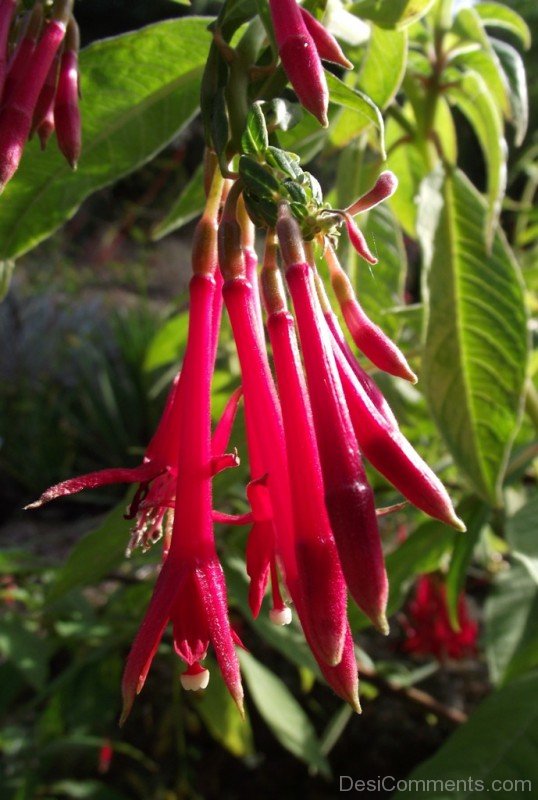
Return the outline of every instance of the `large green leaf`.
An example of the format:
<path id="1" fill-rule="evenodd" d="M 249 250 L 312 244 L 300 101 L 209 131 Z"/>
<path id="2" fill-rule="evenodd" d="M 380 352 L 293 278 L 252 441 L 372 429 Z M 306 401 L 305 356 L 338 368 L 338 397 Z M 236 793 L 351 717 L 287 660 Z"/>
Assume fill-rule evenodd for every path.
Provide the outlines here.
<path id="1" fill-rule="evenodd" d="M 496 233 L 489 254 L 484 241 L 484 223 L 487 212 L 484 200 L 460 171 L 445 175 L 438 169 L 423 184 L 420 200 L 419 234 L 423 251 L 426 270 L 425 290 L 427 314 L 422 376 L 431 411 L 455 459 L 479 495 L 495 503 L 499 502 L 499 492 L 510 447 L 519 423 L 527 354 L 527 327 L 522 285 L 518 266 L 501 232 Z"/>
<path id="2" fill-rule="evenodd" d="M 53 602 L 74 588 L 96 583 L 122 562 L 124 558 L 129 535 L 128 526 L 124 519 L 125 503 L 122 503 L 110 512 L 99 527 L 86 535 L 75 545 L 65 563 L 59 571 L 47 594 L 47 601 Z"/>
<path id="3" fill-rule="evenodd" d="M 383 158 L 385 157 L 384 126 L 383 118 L 380 111 L 373 101 L 362 92 L 349 86 L 335 76 L 328 72 L 326 74 L 330 97 L 331 102 L 353 112 L 356 118 L 355 124 L 358 131 L 364 129 L 370 125 L 374 125 L 379 131 L 381 153 Z"/>
<path id="4" fill-rule="evenodd" d="M 458 516 L 465 521 L 467 529 L 465 535 L 454 537 L 454 546 L 446 579 L 446 596 L 449 615 L 451 624 L 454 629 L 458 629 L 459 625 L 458 614 L 458 601 L 461 593 L 464 588 L 467 572 L 472 556 L 474 548 L 489 514 L 489 507 L 481 500 L 473 496 L 469 496 L 460 503 L 457 510 Z"/>
<path id="5" fill-rule="evenodd" d="M 532 797 L 532 787 L 538 785 L 538 707 L 535 701 L 538 691 L 538 673 L 534 672 L 516 681 L 489 697 L 472 716 L 469 721 L 455 732 L 433 757 L 420 766 L 406 779 L 408 785 L 392 797 L 396 800 L 420 796 L 421 800 L 466 800 L 470 797 L 487 796 L 502 798 Z"/>
<path id="6" fill-rule="evenodd" d="M 529 116 L 529 110 L 527 84 L 525 67 L 522 59 L 518 52 L 511 46 L 501 41 L 493 40 L 493 46 L 502 67 L 509 88 L 510 116 L 515 128 L 515 146 L 521 146 L 527 131 Z"/>
<path id="7" fill-rule="evenodd" d="M 504 683 L 538 665 L 538 585 L 523 564 L 516 564 L 507 571 L 498 575 L 486 605 L 486 631 L 485 636 L 486 652 L 492 680 L 496 683 Z"/>
<path id="8" fill-rule="evenodd" d="M 489 209 L 484 224 L 488 243 L 490 243 L 500 212 L 506 184 L 506 165 L 507 147 L 503 132 L 502 121 L 488 86 L 477 72 L 468 71 L 448 93 L 450 99 L 468 119 L 479 141 L 487 166 L 487 193 Z"/>
<path id="9" fill-rule="evenodd" d="M 200 696 L 192 697 L 196 709 L 213 738 L 225 747 L 229 752 L 238 757 L 245 757 L 253 752 L 252 731 L 248 719 L 243 720 L 219 673 L 217 663 L 208 658 L 204 663 L 211 673 L 211 679 L 208 686 Z"/>
<path id="10" fill-rule="evenodd" d="M 433 4 L 435 0 L 358 0 L 351 8 L 352 12 L 363 19 L 369 19 L 386 28 L 405 27 L 423 16 Z"/>
<path id="11" fill-rule="evenodd" d="M 330 776 L 330 769 L 327 761 L 323 754 L 312 723 L 302 708 L 279 678 L 247 652 L 240 650 L 239 655 L 242 673 L 257 709 L 279 742 L 290 752 L 326 777 Z"/>
<path id="12" fill-rule="evenodd" d="M 379 108 L 384 108 L 391 102 L 399 88 L 404 75 L 407 59 L 407 33 L 395 30 L 386 30 L 374 25 L 371 34 L 366 55 L 361 66 L 358 85 L 373 101 Z"/>
<path id="13" fill-rule="evenodd" d="M 26 252 L 49 235 L 74 213 L 82 201 L 94 191 L 114 181 L 145 163 L 169 142 L 191 118 L 198 108 L 201 74 L 206 60 L 210 37 L 207 29 L 208 19 L 189 17 L 156 24 L 128 34 L 98 42 L 82 51 L 80 61 L 83 93 L 88 102 L 82 102 L 83 132 L 83 151 L 77 172 L 70 170 L 53 141 L 43 154 L 35 141 L 28 144 L 19 170 L 0 199 L 0 259 L 12 258 Z"/>
<path id="14" fill-rule="evenodd" d="M 407 36 L 405 32 L 384 29 L 374 25 L 370 37 L 367 50 L 361 66 L 357 87 L 381 109 L 386 108 L 393 99 L 400 86 L 405 70 L 407 58 Z M 330 127 L 330 139 L 334 145 L 341 148 L 361 134 L 368 122 L 368 118 L 358 119 L 356 111 L 344 108 Z"/>
<path id="15" fill-rule="evenodd" d="M 531 41 L 531 32 L 525 20 L 516 12 L 503 4 L 495 2 L 480 2 L 475 7 L 475 11 L 486 26 L 507 30 L 515 35 L 519 38 L 526 49 L 530 47 Z"/>
<path id="16" fill-rule="evenodd" d="M 526 504 L 521 507 L 516 514 L 507 521 L 506 530 L 507 538 L 512 550 L 513 556 L 525 565 L 530 574 L 538 586 L 538 537 L 536 531 L 536 523 L 538 519 L 538 492 L 535 492 Z"/>

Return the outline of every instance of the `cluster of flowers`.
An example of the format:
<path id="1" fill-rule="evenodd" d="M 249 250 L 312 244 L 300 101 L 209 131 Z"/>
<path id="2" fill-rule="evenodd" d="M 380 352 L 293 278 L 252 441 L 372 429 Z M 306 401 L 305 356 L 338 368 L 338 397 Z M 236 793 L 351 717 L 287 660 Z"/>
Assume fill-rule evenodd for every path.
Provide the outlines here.
<path id="1" fill-rule="evenodd" d="M 440 662 L 447 658 L 458 659 L 475 655 L 478 630 L 478 624 L 470 617 L 465 594 L 461 593 L 458 599 L 457 608 L 458 628 L 455 630 L 450 620 L 446 595 L 446 588 L 437 575 L 422 575 L 417 583 L 414 596 L 409 604 L 407 613 L 403 620 L 403 625 L 406 636 L 404 647 L 406 651 L 419 655 L 434 655 Z"/>
<path id="2" fill-rule="evenodd" d="M 327 112 L 329 96 L 322 60 L 328 61 L 348 69 L 354 65 L 348 60 L 335 39 L 316 18 L 294 0 L 269 0 L 271 14 L 277 47 L 282 65 L 302 105 L 315 116 L 324 127 L 328 125 Z"/>
<path id="3" fill-rule="evenodd" d="M 454 527 L 464 529 L 441 482 L 406 440 L 379 388 L 357 361 L 330 306 L 314 260 L 314 242 L 305 240 L 287 202 L 279 202 L 276 226 L 268 231 L 261 271 L 254 246 L 254 227 L 245 209 L 242 181 L 224 181 L 217 167 L 194 238 L 188 339 L 182 366 L 170 390 L 161 421 L 140 466 L 132 469 L 110 469 L 72 479 L 48 489 L 33 506 L 85 489 L 117 482 L 139 483 L 128 516 L 135 519 L 129 550 L 140 544 L 144 549 L 163 536 L 163 562 L 147 612 L 132 647 L 123 676 L 124 719 L 143 684 L 165 629 L 172 622 L 175 651 L 188 667 L 180 678 L 185 689 L 204 689 L 210 677 L 202 663 L 211 642 L 227 687 L 241 710 L 243 697 L 236 645 L 242 645 L 229 622 L 225 576 L 216 551 L 214 523 L 252 525 L 246 550 L 250 608 L 257 617 L 270 580 L 272 593 L 271 620 L 278 625 L 291 622 L 291 609 L 283 600 L 280 583 L 294 606 L 306 638 L 326 680 L 334 691 L 359 711 L 358 678 L 353 639 L 347 618 L 347 591 L 381 632 L 389 630 L 385 614 L 388 587 L 377 517 L 393 509 L 376 509 L 362 461 L 363 454 L 407 499 L 425 512 Z M 411 381 L 417 380 L 397 346 L 365 315 L 327 237 L 317 235 L 348 330 L 361 350 L 378 368 Z M 227 451 L 234 421 L 241 399 L 244 406 L 250 476 L 247 495 L 252 511 L 236 517 L 213 509 L 212 476 L 239 463 L 236 453 Z M 211 434 L 210 396 L 223 304 L 231 322 L 241 369 L 242 385 L 231 396 L 220 421 Z M 371 191 L 343 213 L 352 242 L 369 261 L 375 261 L 351 216 L 378 203 L 395 189 L 395 177 L 385 172 Z M 296 316 L 288 310 L 286 284 Z M 268 354 L 266 331 L 271 345 L 273 369 Z"/>
<path id="4" fill-rule="evenodd" d="M 38 0 L 30 11 L 19 13 L 19 0 L 0 0 L 0 193 L 16 171 L 29 137 L 37 132 L 43 150 L 52 132 L 56 131 L 59 149 L 74 170 L 81 152 L 81 128 L 78 102 L 79 92 L 78 60 L 79 40 L 78 27 L 72 14 L 73 0 L 55 0 L 52 6 L 45 6 Z"/>

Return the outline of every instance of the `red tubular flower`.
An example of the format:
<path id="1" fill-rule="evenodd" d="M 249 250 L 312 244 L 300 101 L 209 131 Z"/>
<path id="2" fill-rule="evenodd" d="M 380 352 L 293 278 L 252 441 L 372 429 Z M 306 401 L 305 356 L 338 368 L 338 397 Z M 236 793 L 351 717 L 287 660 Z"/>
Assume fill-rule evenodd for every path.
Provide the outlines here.
<path id="1" fill-rule="evenodd" d="M 413 383 L 417 383 L 417 377 L 408 364 L 403 354 L 384 332 L 381 328 L 370 320 L 358 302 L 350 280 L 341 267 L 332 246 L 328 244 L 325 252 L 325 256 L 329 269 L 333 288 L 349 331 L 357 348 L 378 368 L 392 375 L 406 379 Z"/>
<path id="2" fill-rule="evenodd" d="M 381 631 L 388 632 L 385 613 L 388 591 L 388 584 L 377 523 L 373 493 L 367 481 L 336 366 L 330 337 L 318 305 L 312 269 L 306 261 L 297 224 L 285 208 L 281 206 L 277 227 L 281 251 L 287 268 L 286 277 L 293 300 L 299 331 L 323 475 L 326 504 L 342 567 L 350 593 L 361 608 Z"/>
<path id="3" fill-rule="evenodd" d="M 341 663 L 333 667 L 328 666 L 319 655 L 310 635 L 297 568 L 292 517 L 288 464 L 280 405 L 271 374 L 264 345 L 258 334 L 259 326 L 252 287 L 246 278 L 246 270 L 241 248 L 241 234 L 235 218 L 235 206 L 230 195 L 219 229 L 219 262 L 225 281 L 223 289 L 224 299 L 231 322 L 241 367 L 247 424 L 247 442 L 250 460 L 260 458 L 266 477 L 273 518 L 276 556 L 283 571 L 286 586 L 295 605 L 307 640 L 327 681 L 334 691 L 356 709 L 360 708 L 357 693 L 358 682 L 356 661 L 350 651 L 353 647 L 352 638 L 346 639 Z"/>
<path id="4" fill-rule="evenodd" d="M 353 64 L 346 57 L 336 40 L 318 20 L 303 7 L 301 6 L 300 11 L 303 21 L 315 44 L 319 57 L 323 60 L 338 64 L 347 69 L 353 69 Z"/>
<path id="5" fill-rule="evenodd" d="M 323 126 L 327 126 L 328 91 L 324 72 L 315 42 L 305 23 L 296 0 L 269 0 L 270 9 L 279 53 L 284 69 L 302 105 L 316 117 Z"/>
<path id="6" fill-rule="evenodd" d="M 409 605 L 404 624 L 406 639 L 403 646 L 406 651 L 422 655 L 434 655 L 440 662 L 448 658 L 459 659 L 476 654 L 476 645 L 478 626 L 470 617 L 465 596 L 462 592 L 458 599 L 458 618 L 459 630 L 455 630 L 451 627 L 447 606 L 445 586 L 434 575 L 422 575 L 417 582 L 414 596 Z"/>
<path id="7" fill-rule="evenodd" d="M 59 66 L 60 66 L 60 51 L 58 51 L 53 60 L 43 86 L 40 93 L 33 113 L 31 135 L 36 131 L 46 117 L 54 107 Z"/>
<path id="8" fill-rule="evenodd" d="M 78 25 L 71 16 L 66 34 L 63 54 L 61 59 L 57 91 L 54 106 L 54 118 L 58 145 L 60 150 L 72 168 L 76 169 L 81 151 L 81 120 L 79 106 L 79 77 L 78 66 L 79 34 Z"/>
<path id="9" fill-rule="evenodd" d="M 0 100 L 2 96 L 8 69 L 8 44 L 11 25 L 15 12 L 17 0 L 0 0 Z"/>
<path id="10" fill-rule="evenodd" d="M 346 340 L 337 317 L 332 310 L 321 279 L 317 273 L 314 276 L 318 297 L 324 318 L 331 334 L 333 349 L 338 348 L 343 354 L 357 379 L 374 405 L 390 425 L 398 429 L 398 423 L 390 407 L 383 394 L 373 379 L 361 367 Z"/>
<path id="11" fill-rule="evenodd" d="M 292 506 L 294 515 L 296 556 L 304 603 L 306 622 L 314 648 L 321 658 L 332 666 L 341 662 L 347 624 L 346 615 L 347 597 L 345 584 L 324 501 L 323 481 L 310 405 L 303 376 L 292 317 L 286 309 L 283 289 L 279 284 L 279 274 L 274 260 L 271 267 L 267 256 L 263 274 L 264 297 L 269 316 L 268 325 L 282 410 L 290 472 Z"/>
<path id="12" fill-rule="evenodd" d="M 45 116 L 37 128 L 37 133 L 40 141 L 41 151 L 45 150 L 48 142 L 55 129 L 54 110 L 53 104 L 51 104 Z"/>
<path id="13" fill-rule="evenodd" d="M 200 665 L 211 641 L 225 682 L 241 713 L 243 694 L 233 635 L 229 624 L 224 576 L 215 548 L 213 533 L 211 481 L 212 473 L 212 456 L 210 430 L 210 394 L 213 363 L 212 321 L 216 283 L 211 272 L 196 272 L 197 263 L 194 259 L 195 274 L 190 283 L 190 314 L 188 339 L 180 381 L 185 404 L 179 423 L 178 447 L 179 453 L 174 522 L 170 545 L 148 609 L 128 657 L 122 682 L 124 704 L 122 722 L 128 715 L 136 694 L 140 691 L 165 628 L 169 620 L 173 623 L 175 650 L 189 667 L 181 680 L 185 688 L 200 688 L 207 684 L 207 672 Z"/>
<path id="14" fill-rule="evenodd" d="M 18 168 L 31 127 L 33 114 L 39 95 L 44 84 L 55 56 L 64 38 L 68 20 L 71 15 L 73 0 L 56 0 L 51 19 L 47 24 L 34 50 L 27 70 L 6 104 L 0 111 L 0 193 Z"/>
<path id="15" fill-rule="evenodd" d="M 41 3 L 36 3 L 28 17 L 26 26 L 23 30 L 21 37 L 8 63 L 8 68 L 4 86 L 3 96 L 1 91 L 2 104 L 6 104 L 9 100 L 14 89 L 17 85 L 26 71 L 32 55 L 43 24 L 43 8 Z"/>
<path id="16" fill-rule="evenodd" d="M 457 516 L 447 492 L 442 483 L 414 449 L 406 438 L 384 418 L 372 402 L 357 379 L 342 352 L 336 349 L 334 353 L 337 363 L 354 431 L 362 451 L 375 468 L 401 492 L 411 503 L 431 516 L 459 530 L 465 530 L 465 525 Z"/>

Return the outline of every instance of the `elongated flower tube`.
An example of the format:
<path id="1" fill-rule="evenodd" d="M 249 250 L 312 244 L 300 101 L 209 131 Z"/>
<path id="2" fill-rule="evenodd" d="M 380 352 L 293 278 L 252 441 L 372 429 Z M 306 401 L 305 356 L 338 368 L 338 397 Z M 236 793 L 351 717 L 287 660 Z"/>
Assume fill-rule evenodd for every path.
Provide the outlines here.
<path id="1" fill-rule="evenodd" d="M 320 57 L 313 38 L 306 25 L 296 0 L 269 0 L 276 41 L 283 67 L 302 105 L 316 117 L 323 126 L 327 126 L 328 89 Z"/>
<path id="2" fill-rule="evenodd" d="M 328 243 L 325 252 L 325 258 L 328 265 L 333 288 L 349 331 L 357 348 L 378 368 L 392 375 L 406 379 L 413 383 L 417 383 L 417 377 L 410 367 L 402 352 L 383 331 L 380 327 L 371 321 L 359 304 L 349 278 L 342 269 L 332 246 Z"/>
<path id="3" fill-rule="evenodd" d="M 317 272 L 314 272 L 314 279 L 317 293 L 322 312 L 332 337 L 333 348 L 339 348 L 344 355 L 355 375 L 374 405 L 387 421 L 391 425 L 398 429 L 398 423 L 390 407 L 383 394 L 373 379 L 362 369 L 346 340 L 336 314 L 332 310 L 323 283 Z"/>
<path id="4" fill-rule="evenodd" d="M 303 21 L 315 44 L 319 57 L 323 60 L 335 63 L 347 69 L 353 69 L 353 65 L 345 55 L 336 40 L 320 22 L 311 14 L 305 8 L 301 6 L 300 11 Z"/>
<path id="5" fill-rule="evenodd" d="M 15 11 L 17 0 L 0 0 L 0 101 L 2 97 L 8 69 L 8 43 L 11 26 Z"/>
<path id="6" fill-rule="evenodd" d="M 60 52 L 58 51 L 55 56 L 50 67 L 47 77 L 39 95 L 33 114 L 31 136 L 35 132 L 47 115 L 52 107 L 54 110 L 54 106 L 60 61 Z"/>
<path id="7" fill-rule="evenodd" d="M 42 4 L 38 1 L 34 6 L 30 14 L 19 41 L 9 61 L 7 74 L 4 86 L 3 96 L 0 91 L 1 105 L 8 103 L 14 89 L 18 84 L 27 70 L 28 66 L 42 27 L 43 21 L 43 9 Z"/>
<path id="8" fill-rule="evenodd" d="M 241 244 L 241 230 L 235 218 L 235 202 L 231 191 L 219 228 L 219 264 L 224 279 L 223 296 L 230 320 L 240 362 L 246 411 L 249 454 L 260 461 L 260 468 L 267 477 L 267 485 L 273 509 L 278 557 L 284 570 L 286 584 L 293 596 L 292 587 L 296 580 L 296 568 L 293 541 L 293 531 L 286 450 L 281 410 L 265 350 L 265 343 L 261 340 L 258 313 L 252 285 L 247 279 L 245 262 Z M 248 413 L 253 423 L 248 427 Z"/>
<path id="9" fill-rule="evenodd" d="M 39 95 L 44 84 L 55 56 L 64 38 L 68 21 L 71 15 L 73 0 L 56 0 L 51 19 L 47 24 L 34 50 L 27 70 L 6 104 L 0 112 L 0 193 L 18 168 L 31 127 L 33 114 Z"/>
<path id="10" fill-rule="evenodd" d="M 355 437 L 337 370 L 330 338 L 318 304 L 311 266 L 307 263 L 298 226 L 285 205 L 280 207 L 277 228 L 280 246 L 286 268 L 286 277 L 293 300 L 300 337 L 323 475 L 326 504 L 342 567 L 350 593 L 361 608 L 381 631 L 388 632 L 385 613 L 388 591 L 388 584 L 377 523 L 373 493 L 368 483 Z"/>
<path id="11" fill-rule="evenodd" d="M 41 150 L 44 151 L 49 140 L 55 129 L 54 107 L 53 102 L 49 107 L 45 116 L 37 127 L 37 132 L 40 142 Z"/>
<path id="12" fill-rule="evenodd" d="M 335 349 L 335 355 L 353 427 L 362 451 L 375 468 L 403 494 L 411 503 L 431 516 L 459 530 L 465 530 L 465 525 L 457 516 L 447 492 L 442 483 L 399 430 L 390 425 L 374 405 L 355 376 L 343 354 Z"/>
<path id="13" fill-rule="evenodd" d="M 268 325 L 281 403 L 290 473 L 292 506 L 294 515 L 296 555 L 310 637 L 318 654 L 331 666 L 341 662 L 347 624 L 346 615 L 347 596 L 345 584 L 324 501 L 323 481 L 310 405 L 303 376 L 292 316 L 286 309 L 285 298 L 273 252 L 275 246 L 269 238 L 262 276 L 265 303 L 268 314 Z"/>
<path id="14" fill-rule="evenodd" d="M 72 169 L 76 169 L 81 151 L 81 119 L 79 105 L 79 76 L 78 67 L 79 33 L 78 26 L 72 16 L 67 28 L 63 52 L 60 65 L 58 84 L 54 106 L 54 116 L 57 139 L 59 148 Z"/>
<path id="15" fill-rule="evenodd" d="M 235 206 L 230 192 L 219 230 L 219 264 L 225 280 L 223 291 L 225 303 L 231 322 L 240 362 L 247 414 L 247 442 L 250 458 L 258 452 L 265 468 L 274 524 L 276 556 L 283 571 L 286 586 L 295 605 L 307 640 L 326 679 L 335 692 L 355 708 L 359 708 L 357 692 L 358 682 L 356 661 L 349 653 L 349 644 L 344 644 L 344 652 L 341 663 L 331 668 L 318 654 L 309 632 L 296 562 L 287 455 L 280 405 L 270 370 L 264 345 L 256 333 L 259 329 L 252 287 L 246 278 L 246 269 L 241 249 L 241 233 L 235 218 Z M 249 431 L 248 402 L 252 411 L 252 426 Z"/>
<path id="16" fill-rule="evenodd" d="M 148 609 L 128 657 L 122 682 L 124 705 L 122 721 L 127 717 L 135 696 L 141 689 L 162 634 L 169 620 L 173 622 L 175 650 L 188 667 L 182 678 L 183 688 L 196 689 L 207 686 L 208 675 L 201 663 L 211 642 L 225 683 L 242 714 L 243 694 L 234 636 L 229 622 L 224 574 L 216 553 L 213 532 L 212 491 L 211 486 L 213 454 L 211 440 L 210 396 L 215 353 L 213 324 L 217 284 L 214 275 L 216 267 L 216 231 L 207 224 L 209 219 L 217 220 L 216 213 L 203 216 L 193 256 L 193 276 L 190 283 L 190 309 L 188 341 L 179 383 L 184 406 L 179 418 L 177 483 L 173 529 L 169 548 Z M 222 188 L 216 175 L 209 202 L 215 200 L 215 187 Z M 225 438 L 228 419 L 223 424 Z M 217 429 L 217 442 L 223 433 Z"/>

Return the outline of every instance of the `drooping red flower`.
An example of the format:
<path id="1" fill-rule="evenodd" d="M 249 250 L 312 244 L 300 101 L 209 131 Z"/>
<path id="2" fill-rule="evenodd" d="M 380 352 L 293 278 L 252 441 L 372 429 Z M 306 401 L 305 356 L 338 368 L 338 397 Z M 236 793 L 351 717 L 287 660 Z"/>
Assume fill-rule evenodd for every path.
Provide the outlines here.
<path id="1" fill-rule="evenodd" d="M 420 655 L 434 655 L 440 662 L 447 658 L 458 659 L 475 655 L 478 631 L 478 625 L 470 616 L 465 593 L 461 593 L 458 599 L 457 616 L 459 629 L 455 631 L 450 622 L 446 596 L 446 588 L 439 578 L 434 575 L 422 575 L 417 582 L 414 595 L 409 605 L 403 623 L 406 636 L 403 647 L 406 651 Z"/>

